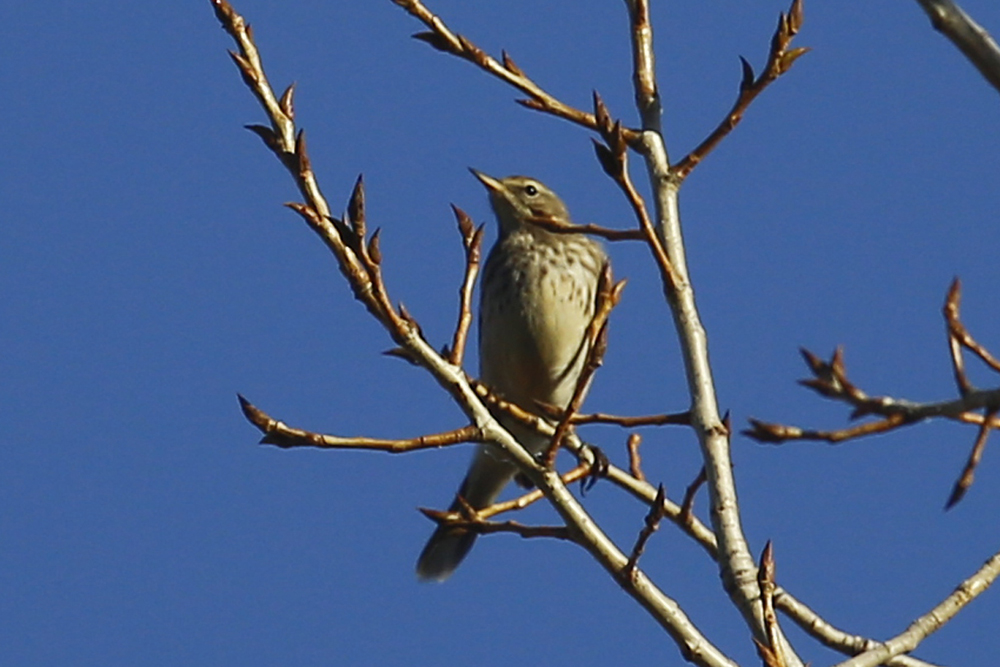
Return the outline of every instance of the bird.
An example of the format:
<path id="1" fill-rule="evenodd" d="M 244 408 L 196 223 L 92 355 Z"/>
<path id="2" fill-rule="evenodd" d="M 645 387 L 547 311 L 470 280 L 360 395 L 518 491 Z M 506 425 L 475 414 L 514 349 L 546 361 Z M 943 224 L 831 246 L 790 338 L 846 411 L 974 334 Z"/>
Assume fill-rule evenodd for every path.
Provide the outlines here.
<path id="1" fill-rule="evenodd" d="M 485 187 L 500 230 L 483 266 L 479 314 L 479 377 L 494 393 L 528 411 L 540 415 L 539 403 L 564 409 L 572 398 L 589 350 L 588 328 L 593 317 L 599 280 L 608 258 L 600 243 L 582 234 L 551 232 L 529 221 L 534 217 L 549 217 L 563 223 L 572 223 L 567 207 L 553 191 L 534 178 L 516 175 L 500 179 L 469 169 Z M 517 468 L 494 443 L 479 444 L 449 512 L 461 511 L 466 505 L 478 511 L 492 504 L 517 473 Z M 474 545 L 477 533 L 442 523 L 434 532 L 418 558 L 416 576 L 422 581 L 443 581 L 450 577 Z M 497 414 L 498 421 L 535 457 L 547 449 L 550 439 L 508 416 Z"/>

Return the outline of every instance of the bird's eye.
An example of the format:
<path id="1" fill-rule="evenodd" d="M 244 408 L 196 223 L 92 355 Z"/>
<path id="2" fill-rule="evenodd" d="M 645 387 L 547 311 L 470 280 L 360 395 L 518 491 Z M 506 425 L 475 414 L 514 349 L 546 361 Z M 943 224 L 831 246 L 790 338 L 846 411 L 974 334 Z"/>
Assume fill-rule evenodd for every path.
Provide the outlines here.
<path id="1" fill-rule="evenodd" d="M 536 186 L 529 183 L 524 189 L 525 193 L 530 197 L 536 196 L 539 192 Z"/>

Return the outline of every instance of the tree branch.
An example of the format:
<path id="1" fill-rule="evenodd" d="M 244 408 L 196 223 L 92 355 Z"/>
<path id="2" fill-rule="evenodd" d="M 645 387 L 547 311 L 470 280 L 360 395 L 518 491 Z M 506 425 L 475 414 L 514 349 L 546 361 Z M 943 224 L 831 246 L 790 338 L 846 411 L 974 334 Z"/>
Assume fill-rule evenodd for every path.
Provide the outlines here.
<path id="1" fill-rule="evenodd" d="M 789 49 L 792 40 L 799 30 L 803 21 L 802 0 L 793 0 L 788 13 L 782 13 L 779 18 L 779 23 L 772 40 L 767 63 L 761 74 L 755 78 L 752 67 L 746 59 L 740 58 L 743 69 L 743 76 L 736 101 L 729 113 L 706 139 L 671 169 L 672 174 L 679 180 L 685 179 L 696 166 L 734 130 L 753 101 L 772 83 L 789 70 L 796 60 L 810 50 L 804 47 Z"/>
<path id="2" fill-rule="evenodd" d="M 978 24 L 956 4 L 950 0 L 917 0 L 930 18 L 933 27 L 947 37 L 973 64 L 994 88 L 1000 91 L 1000 48 L 987 31 Z"/>
<path id="3" fill-rule="evenodd" d="M 852 635 L 835 627 L 821 617 L 817 613 L 783 589 L 777 587 L 774 596 L 775 605 L 803 630 L 829 648 L 848 655 L 855 655 L 880 645 L 877 641 L 857 635 Z M 885 661 L 884 664 L 890 667 L 940 667 L 938 666 L 906 655 L 898 655 Z"/>
<path id="4" fill-rule="evenodd" d="M 217 16 L 240 47 L 241 53 L 233 56 L 247 84 L 260 99 L 273 124 L 282 128 L 281 133 L 263 126 L 254 130 L 285 164 L 310 203 L 294 207 L 332 250 L 355 295 L 383 325 L 399 347 L 402 355 L 427 370 L 456 402 L 479 432 L 483 440 L 493 443 L 546 495 L 563 520 L 573 540 L 583 546 L 614 577 L 629 560 L 597 525 L 564 484 L 558 472 L 540 465 L 528 451 L 502 427 L 477 394 L 464 372 L 435 351 L 424 339 L 414 320 L 401 308 L 397 311 L 388 304 L 378 267 L 381 257 L 377 250 L 365 252 L 351 248 L 361 248 L 363 227 L 352 227 L 332 217 L 319 189 L 306 152 L 303 133 L 296 135 L 292 152 L 288 138 L 294 134 L 290 92 L 282 97 L 284 104 L 268 102 L 275 98 L 264 76 L 252 37 L 244 21 L 225 0 L 211 0 Z M 702 635 L 675 601 L 668 597 L 640 570 L 636 569 L 629 586 L 622 587 L 653 616 L 675 641 L 687 659 L 705 667 L 736 667 L 734 663 Z M 411 8 L 423 7 L 419 2 L 412 0 L 401 4 Z M 355 236 L 349 246 L 343 239 L 348 232 Z M 436 17 L 430 16 L 434 25 L 440 24 Z M 466 51 L 469 47 L 458 40 Z"/>
<path id="5" fill-rule="evenodd" d="M 669 263 L 669 275 L 661 268 L 664 293 L 669 304 L 683 357 L 688 389 L 691 399 L 691 423 L 700 445 L 708 479 L 710 508 L 713 531 L 718 541 L 718 560 L 723 586 L 758 641 L 766 642 L 767 634 L 756 576 L 756 565 L 743 534 L 729 448 L 729 432 L 720 417 L 708 353 L 707 337 L 701 321 L 688 273 L 679 210 L 678 193 L 683 179 L 670 167 L 661 124 L 660 110 L 654 92 L 641 82 L 656 81 L 652 31 L 650 27 L 648 3 L 642 0 L 626 0 L 630 17 L 634 75 L 638 110 L 642 119 L 642 133 L 636 149 L 643 157 L 655 203 L 656 233 Z M 791 667 L 799 667 L 802 663 L 782 636 L 782 649 Z M 653 103 L 644 102 L 653 93 Z"/>
<path id="6" fill-rule="evenodd" d="M 483 441 L 480 429 L 471 425 L 445 432 L 408 439 L 380 439 L 365 437 L 341 437 L 316 433 L 290 427 L 283 422 L 274 419 L 251 403 L 241 395 L 238 396 L 241 408 L 246 418 L 264 434 L 260 444 L 269 444 L 284 448 L 309 447 L 343 449 L 358 449 L 396 453 L 403 453 L 421 449 L 436 448 L 462 443 Z"/>
<path id="7" fill-rule="evenodd" d="M 913 622 L 905 632 L 844 662 L 840 663 L 834 667 L 875 667 L 884 663 L 887 659 L 913 650 L 928 636 L 939 629 L 965 607 L 970 602 L 987 589 L 1000 574 L 1000 551 L 991 557 L 978 571 L 959 585 L 956 590 L 933 609 Z"/>
<path id="8" fill-rule="evenodd" d="M 528 99 L 518 100 L 523 106 L 559 117 L 592 130 L 596 128 L 596 121 L 593 115 L 563 103 L 540 87 L 518 67 L 505 51 L 502 55 L 502 63 L 487 54 L 467 38 L 450 30 L 440 18 L 433 13 L 419 0 L 391 0 L 429 28 L 430 32 L 418 33 L 412 36 L 439 50 L 469 61 L 493 76 L 498 78 L 528 95 Z M 629 141 L 638 138 L 635 130 L 624 130 Z"/>
<path id="9" fill-rule="evenodd" d="M 467 339 L 473 318 L 472 311 L 473 290 L 480 266 L 481 252 L 484 230 L 484 226 L 474 227 L 470 217 L 461 209 L 453 205 L 453 208 L 466 252 L 466 264 L 464 277 L 460 290 L 460 307 L 459 316 L 449 355 L 449 360 L 453 365 L 462 366 Z"/>

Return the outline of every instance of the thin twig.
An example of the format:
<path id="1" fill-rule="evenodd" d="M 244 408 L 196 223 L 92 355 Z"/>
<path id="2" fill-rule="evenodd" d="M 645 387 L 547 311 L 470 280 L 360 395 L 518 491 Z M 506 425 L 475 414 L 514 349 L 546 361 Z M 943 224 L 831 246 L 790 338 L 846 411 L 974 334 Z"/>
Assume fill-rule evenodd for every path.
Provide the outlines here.
<path id="1" fill-rule="evenodd" d="M 467 38 L 450 30 L 442 19 L 429 10 L 420 0 L 391 0 L 429 28 L 430 32 L 418 33 L 412 36 L 429 44 L 434 48 L 471 62 L 492 76 L 496 77 L 528 95 L 528 99 L 517 101 L 523 106 L 559 117 L 592 130 L 596 128 L 596 121 L 593 115 L 564 103 L 547 92 L 526 75 L 507 53 L 503 52 L 501 62 L 490 56 Z M 638 131 L 626 129 L 625 133 L 628 141 L 635 141 L 638 136 Z"/>
<path id="2" fill-rule="evenodd" d="M 483 224 L 475 228 L 470 217 L 461 209 L 453 205 L 453 209 L 466 253 L 466 263 L 464 277 L 460 290 L 460 303 L 459 316 L 450 351 L 449 360 L 452 364 L 460 366 L 463 362 L 468 334 L 473 320 L 472 305 L 474 287 L 480 266 L 481 252 L 484 230 Z"/>
<path id="3" fill-rule="evenodd" d="M 575 425 L 584 424 L 611 424 L 629 428 L 642 426 L 677 425 L 690 426 L 690 413 L 686 411 L 679 413 L 639 416 L 622 416 L 603 413 L 575 414 L 570 422 Z"/>
<path id="4" fill-rule="evenodd" d="M 705 140 L 672 167 L 671 172 L 675 177 L 682 181 L 738 125 L 749 106 L 768 86 L 789 70 L 795 61 L 810 49 L 804 47 L 789 49 L 792 41 L 803 23 L 802 0 L 793 0 L 788 13 L 781 13 L 776 31 L 772 39 L 767 64 L 759 76 L 755 78 L 752 67 L 746 59 L 740 58 L 743 68 L 743 76 L 736 101 L 728 114 Z"/>
<path id="5" fill-rule="evenodd" d="M 495 503 L 476 512 L 480 518 L 486 519 L 501 513 L 522 509 L 544 498 L 544 494 L 540 490 L 536 489 L 505 502 Z M 563 484 L 569 485 L 587 476 L 590 472 L 591 466 L 585 463 L 581 463 L 562 475 Z"/>
<path id="6" fill-rule="evenodd" d="M 483 441 L 481 429 L 471 425 L 445 432 L 406 439 L 381 439 L 365 437 L 342 437 L 322 434 L 289 427 L 284 422 L 276 420 L 255 406 L 242 396 L 238 395 L 241 409 L 248 420 L 264 434 L 259 443 L 273 445 L 283 448 L 308 447 L 346 449 L 358 449 L 396 453 L 401 453 L 430 448 L 437 448 L 462 443 Z"/>
<path id="7" fill-rule="evenodd" d="M 635 229 L 621 230 L 602 227 L 591 223 L 583 224 L 569 223 L 559 217 L 548 215 L 539 215 L 526 218 L 526 221 L 554 233 L 577 234 L 585 234 L 600 237 L 610 241 L 645 241 L 645 236 L 641 230 Z"/>
<path id="8" fill-rule="evenodd" d="M 681 506 L 680 520 L 684 523 L 687 524 L 693 521 L 693 505 L 697 492 L 707 481 L 707 473 L 706 469 L 703 465 L 698 474 L 691 484 L 686 489 L 684 497 Z"/>
<path id="9" fill-rule="evenodd" d="M 638 433 L 631 433 L 628 438 L 626 446 L 627 447 L 629 462 L 629 470 L 633 477 L 638 481 L 645 482 L 646 478 L 641 468 L 641 458 L 639 452 L 639 447 L 642 441 L 642 436 Z"/>
<path id="10" fill-rule="evenodd" d="M 881 645 L 877 640 L 850 634 L 832 625 L 813 610 L 780 587 L 776 587 L 774 596 L 775 606 L 804 631 L 824 645 L 845 655 L 856 655 Z M 892 667 L 942 667 L 935 664 L 904 655 L 898 655 L 885 661 L 885 665 Z"/>
<path id="11" fill-rule="evenodd" d="M 988 411 L 980 428 L 966 464 L 955 485 L 944 509 L 950 509 L 960 501 L 974 482 L 975 471 L 981 459 L 991 427 L 990 422 L 998 413 L 999 409 L 995 407 Z"/>
<path id="12" fill-rule="evenodd" d="M 665 499 L 665 488 L 661 483 L 658 488 L 657 495 L 645 518 L 643 527 L 638 535 L 630 556 L 620 575 L 623 579 L 631 580 L 634 574 L 639 559 L 653 533 L 657 531 L 664 514 L 663 504 Z"/>
<path id="13" fill-rule="evenodd" d="M 596 292 L 594 313 L 585 335 L 587 345 L 585 359 L 572 396 L 562 416 L 557 425 L 544 459 L 546 467 L 552 467 L 563 439 L 570 428 L 573 415 L 579 410 L 594 374 L 601 365 L 607 348 L 608 318 L 612 309 L 619 303 L 626 281 L 613 282 L 610 264 L 605 263 L 600 274 Z"/>
<path id="14" fill-rule="evenodd" d="M 606 174 L 616 183 L 625 195 L 639 224 L 639 229 L 657 265 L 665 288 L 675 292 L 679 283 L 679 278 L 668 256 L 662 240 L 656 232 L 644 200 L 632 182 L 629 172 L 627 144 L 620 121 L 612 121 L 610 112 L 600 95 L 595 91 L 593 95 L 594 108 L 599 132 L 604 140 L 605 145 L 595 140 L 593 143 L 598 160 Z"/>
<path id="15" fill-rule="evenodd" d="M 976 410 L 987 410 L 1000 403 L 1000 388 L 985 390 L 970 389 L 962 396 L 955 400 L 927 403 L 920 403 L 884 396 L 871 397 L 848 380 L 843 360 L 843 351 L 839 347 L 828 363 L 807 350 L 801 351 L 815 377 L 799 382 L 825 397 L 843 402 L 853 407 L 851 418 L 873 415 L 880 416 L 880 420 L 846 428 L 828 431 L 810 429 L 749 419 L 752 428 L 744 430 L 744 434 L 760 442 L 777 444 L 794 440 L 840 442 L 865 436 L 887 432 L 933 418 L 944 418 L 968 423 L 987 424 L 992 428 L 1000 428 L 1000 420 L 994 415 L 977 415 Z"/>
<path id="16" fill-rule="evenodd" d="M 955 278 L 949 290 L 945 305 L 943 310 L 948 328 L 949 338 L 952 348 L 953 359 L 958 352 L 955 351 L 958 344 L 968 349 L 976 355 L 994 371 L 1000 372 L 1000 360 L 995 357 L 983 346 L 974 339 L 961 321 L 959 317 L 961 293 L 961 284 L 959 279 Z M 963 384 L 970 390 L 971 386 L 966 379 Z M 957 365 L 961 365 L 964 376 L 964 365 L 959 361 Z M 961 379 L 958 385 L 963 386 Z M 956 369 L 956 375 L 960 372 Z"/>
<path id="17" fill-rule="evenodd" d="M 565 526 L 535 526 L 522 524 L 516 521 L 492 522 L 483 520 L 474 512 L 467 517 L 458 516 L 452 512 L 444 512 L 423 508 L 418 508 L 420 512 L 440 525 L 445 525 L 479 534 L 512 533 L 519 535 L 524 538 L 535 538 L 542 537 L 573 541 L 573 537 L 569 529 Z"/>

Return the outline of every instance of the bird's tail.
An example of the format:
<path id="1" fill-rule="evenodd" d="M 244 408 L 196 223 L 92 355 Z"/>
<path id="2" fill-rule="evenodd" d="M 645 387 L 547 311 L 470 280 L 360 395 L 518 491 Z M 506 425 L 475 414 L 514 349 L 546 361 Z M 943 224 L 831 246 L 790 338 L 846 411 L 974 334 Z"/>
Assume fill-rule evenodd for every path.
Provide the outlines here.
<path id="1" fill-rule="evenodd" d="M 516 466 L 497 457 L 496 448 L 484 446 L 479 448 L 468 473 L 449 511 L 456 512 L 462 509 L 460 498 L 473 508 L 478 510 L 490 505 L 516 473 Z M 443 582 L 453 573 L 471 549 L 478 534 L 462 528 L 442 524 L 434 532 L 418 558 L 416 573 L 419 580 Z"/>

